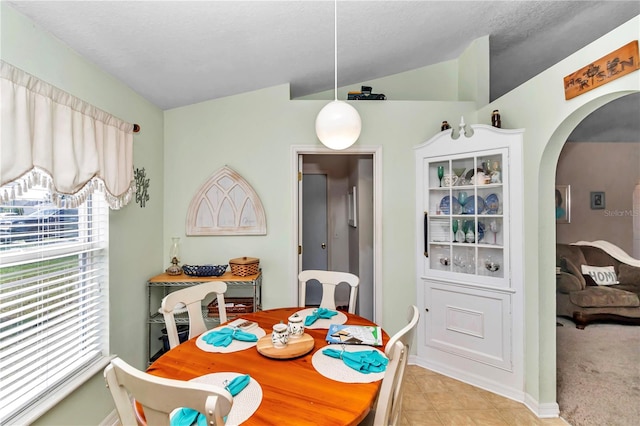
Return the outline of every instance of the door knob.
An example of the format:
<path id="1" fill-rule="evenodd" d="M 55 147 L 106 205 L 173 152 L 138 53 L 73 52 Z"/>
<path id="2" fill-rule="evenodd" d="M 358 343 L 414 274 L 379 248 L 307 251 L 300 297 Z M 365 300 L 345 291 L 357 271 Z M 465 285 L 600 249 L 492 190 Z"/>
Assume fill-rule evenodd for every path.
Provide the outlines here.
<path id="1" fill-rule="evenodd" d="M 321 247 L 323 250 L 326 249 L 326 243 L 322 243 L 321 246 Z"/>

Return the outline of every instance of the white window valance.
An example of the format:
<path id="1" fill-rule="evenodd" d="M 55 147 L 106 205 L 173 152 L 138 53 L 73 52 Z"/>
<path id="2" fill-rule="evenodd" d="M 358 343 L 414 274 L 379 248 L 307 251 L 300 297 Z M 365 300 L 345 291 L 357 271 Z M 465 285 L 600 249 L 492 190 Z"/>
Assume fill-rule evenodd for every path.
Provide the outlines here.
<path id="1" fill-rule="evenodd" d="M 1 60 L 0 83 L 1 98 L 0 135 L 0 186 L 13 184 L 13 189 L 0 191 L 0 199 L 7 201 L 36 184 L 43 184 L 51 190 L 54 201 L 64 200 L 66 204 L 79 204 L 95 189 L 103 190 L 111 209 L 117 209 L 127 204 L 135 191 L 135 184 L 133 168 L 133 124 L 127 123 Z"/>

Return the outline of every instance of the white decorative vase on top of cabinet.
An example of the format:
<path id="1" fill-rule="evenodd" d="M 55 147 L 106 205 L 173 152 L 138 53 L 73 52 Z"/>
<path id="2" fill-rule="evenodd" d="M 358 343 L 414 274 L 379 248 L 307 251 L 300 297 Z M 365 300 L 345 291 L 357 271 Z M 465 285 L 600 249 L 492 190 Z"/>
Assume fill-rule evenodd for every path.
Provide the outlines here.
<path id="1" fill-rule="evenodd" d="M 416 279 L 418 303 L 422 312 L 418 335 L 417 356 L 418 363 L 438 372 L 518 400 L 524 400 L 524 374 L 523 201 L 522 149 L 524 131 L 500 129 L 485 125 L 462 126 L 459 134 L 448 128 L 415 148 L 416 172 Z M 441 179 L 442 175 L 457 178 Z"/>

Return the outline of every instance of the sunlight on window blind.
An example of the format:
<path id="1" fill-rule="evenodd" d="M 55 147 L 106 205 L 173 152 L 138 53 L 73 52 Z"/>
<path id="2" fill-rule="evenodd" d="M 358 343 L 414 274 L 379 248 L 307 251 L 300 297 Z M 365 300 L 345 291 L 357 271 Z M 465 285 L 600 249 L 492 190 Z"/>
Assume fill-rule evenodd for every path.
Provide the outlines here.
<path id="1" fill-rule="evenodd" d="M 52 204 L 47 192 L 43 190 L 32 190 L 18 198 L 0 206 L 0 401 L 0 418 L 4 422 L 47 395 L 63 386 L 90 365 L 108 354 L 108 209 L 101 193 L 96 193 L 78 208 L 59 207 Z"/>

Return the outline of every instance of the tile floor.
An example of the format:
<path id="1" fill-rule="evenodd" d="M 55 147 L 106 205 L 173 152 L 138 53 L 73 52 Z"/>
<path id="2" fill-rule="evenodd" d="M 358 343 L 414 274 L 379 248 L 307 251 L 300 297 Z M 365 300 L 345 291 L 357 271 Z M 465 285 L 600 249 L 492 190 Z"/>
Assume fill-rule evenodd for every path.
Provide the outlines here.
<path id="1" fill-rule="evenodd" d="M 439 426 L 443 425 L 460 426 L 484 425 L 489 426 L 568 426 L 567 422 L 560 418 L 550 419 L 538 419 L 527 407 L 522 404 L 439 374 L 415 365 L 409 365 L 405 380 L 401 426 Z"/>

